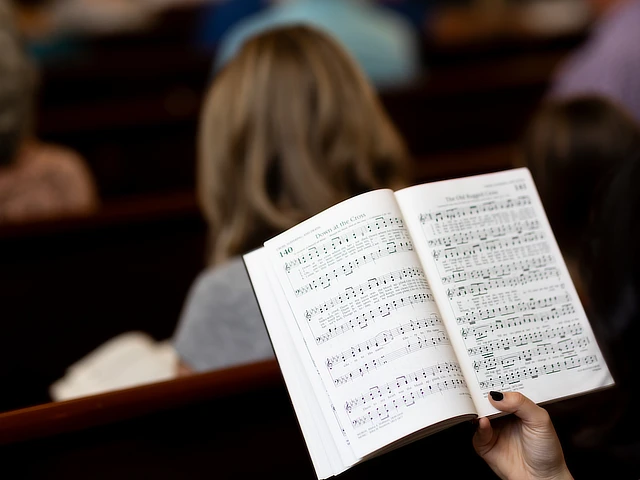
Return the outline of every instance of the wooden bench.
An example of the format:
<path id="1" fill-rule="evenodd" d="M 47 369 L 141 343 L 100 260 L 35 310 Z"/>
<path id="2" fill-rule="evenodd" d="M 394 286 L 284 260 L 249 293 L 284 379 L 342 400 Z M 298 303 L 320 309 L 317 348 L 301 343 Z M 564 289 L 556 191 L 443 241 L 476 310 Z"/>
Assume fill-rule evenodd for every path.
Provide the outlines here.
<path id="1" fill-rule="evenodd" d="M 169 338 L 173 332 L 189 286 L 204 265 L 206 228 L 191 192 L 109 203 L 95 216 L 11 227 L 0 229 L 0 290 L 2 294 L 2 333 L 0 337 L 0 381 L 3 386 L 0 398 L 0 411 L 48 401 L 47 386 L 64 374 L 64 369 L 107 340 L 125 331 L 142 330 L 159 339 Z"/>
<path id="2" fill-rule="evenodd" d="M 172 479 L 177 478 L 281 478 L 316 479 L 313 467 L 276 362 L 270 361 L 140 387 L 0 414 L 0 453 L 5 471 L 17 471 L 25 478 L 134 478 Z M 416 473 L 440 476 L 466 474 L 478 479 L 494 478 L 473 451 L 471 444 L 472 425 L 463 424 L 354 467 L 340 477 L 347 479 L 376 478 L 400 478 Z"/>
<path id="3" fill-rule="evenodd" d="M 212 53 L 198 51 L 182 37 L 169 42 L 163 34 L 151 32 L 97 41 L 90 55 L 44 70 L 37 129 L 40 138 L 75 148 L 86 157 L 97 180 L 101 195 L 107 199 L 136 194 L 154 193 L 193 188 L 195 184 L 195 140 L 201 101 L 211 77 Z M 551 72 L 577 41 L 571 39 L 530 39 L 520 42 L 495 41 L 479 45 L 445 46 L 425 45 L 427 73 L 426 79 L 408 88 L 380 92 L 383 102 L 416 158 L 422 159 L 437 153 L 505 145 L 516 141 L 547 88 Z"/>
<path id="4" fill-rule="evenodd" d="M 267 361 L 63 402 L 47 404 L 0 414 L 0 456 L 4 472 L 14 472 L 13 478 L 81 479 L 90 478 L 220 479 L 253 477 L 311 479 L 316 477 L 298 424 L 276 361 Z M 464 423 L 355 466 L 339 477 L 346 479 L 380 479 L 413 477 L 496 479 L 494 475 L 472 449 L 473 425 Z M 565 455 L 576 478 L 590 478 L 594 472 L 600 475 L 615 472 L 616 466 L 593 461 L 571 447 L 570 432 L 591 409 L 606 408 L 606 392 L 602 392 L 548 406 L 563 442 Z"/>

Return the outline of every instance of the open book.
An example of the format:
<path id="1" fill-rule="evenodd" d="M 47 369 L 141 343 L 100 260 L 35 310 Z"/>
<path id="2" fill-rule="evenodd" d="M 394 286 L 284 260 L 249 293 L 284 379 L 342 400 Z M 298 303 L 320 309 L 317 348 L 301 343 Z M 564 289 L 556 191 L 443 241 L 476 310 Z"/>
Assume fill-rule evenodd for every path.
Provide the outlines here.
<path id="1" fill-rule="evenodd" d="M 362 461 L 455 424 L 481 416 L 498 415 L 487 399 L 490 390 L 519 391 L 538 403 L 553 401 L 614 384 L 547 220 L 528 169 L 513 170 L 420 185 L 398 191 L 378 190 L 346 200 L 266 242 L 264 247 L 243 257 L 318 478 L 328 478 Z"/>

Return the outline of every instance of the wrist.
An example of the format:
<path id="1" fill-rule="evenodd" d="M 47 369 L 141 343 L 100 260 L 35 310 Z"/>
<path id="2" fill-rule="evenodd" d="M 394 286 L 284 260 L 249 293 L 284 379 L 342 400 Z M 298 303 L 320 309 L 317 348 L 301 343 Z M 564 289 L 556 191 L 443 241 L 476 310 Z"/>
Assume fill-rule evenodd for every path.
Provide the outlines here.
<path id="1" fill-rule="evenodd" d="M 553 476 L 550 480 L 574 480 L 568 468 L 565 463 L 562 469 L 557 475 Z"/>

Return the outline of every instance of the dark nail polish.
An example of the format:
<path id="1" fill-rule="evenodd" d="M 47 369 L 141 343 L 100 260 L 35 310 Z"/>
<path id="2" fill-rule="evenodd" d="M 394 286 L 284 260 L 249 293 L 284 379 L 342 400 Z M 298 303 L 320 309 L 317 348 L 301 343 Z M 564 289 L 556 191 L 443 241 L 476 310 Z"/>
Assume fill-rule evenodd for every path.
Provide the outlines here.
<path id="1" fill-rule="evenodd" d="M 499 401 L 503 400 L 504 396 L 503 393 L 495 391 L 490 391 L 489 393 L 494 401 Z"/>

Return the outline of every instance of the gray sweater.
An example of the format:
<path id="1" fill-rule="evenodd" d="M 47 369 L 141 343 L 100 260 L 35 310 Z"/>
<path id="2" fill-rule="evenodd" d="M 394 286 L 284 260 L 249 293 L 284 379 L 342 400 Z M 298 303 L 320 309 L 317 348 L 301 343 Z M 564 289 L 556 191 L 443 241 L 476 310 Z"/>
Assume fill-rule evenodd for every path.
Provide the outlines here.
<path id="1" fill-rule="evenodd" d="M 183 361 L 194 370 L 199 372 L 217 369 L 273 358 L 274 354 L 251 284 L 242 259 L 238 257 L 220 266 L 203 272 L 192 285 L 175 334 L 173 339 L 173 343 Z"/>

